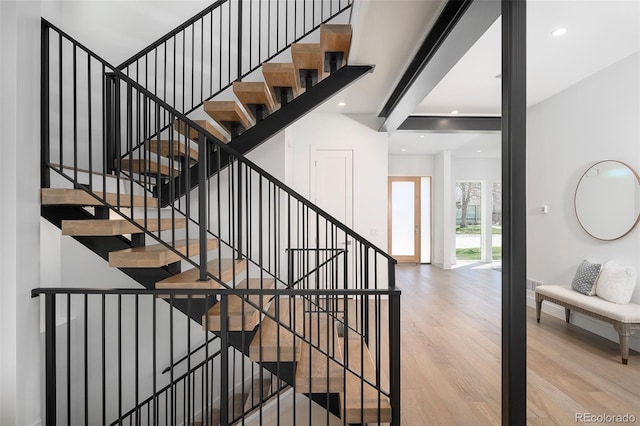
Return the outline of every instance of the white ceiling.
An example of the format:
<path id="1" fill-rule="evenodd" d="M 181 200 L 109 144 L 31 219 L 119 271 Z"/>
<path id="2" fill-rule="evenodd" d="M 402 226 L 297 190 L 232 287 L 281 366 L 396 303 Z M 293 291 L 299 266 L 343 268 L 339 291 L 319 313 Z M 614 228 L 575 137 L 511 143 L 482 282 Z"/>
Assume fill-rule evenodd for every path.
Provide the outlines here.
<path id="1" fill-rule="evenodd" d="M 616 1 L 612 0 L 588 1 L 573 0 L 567 1 L 533 1 L 528 2 L 527 43 L 527 104 L 531 106 L 559 92 L 593 74 L 640 50 L 640 2 L 634 0 Z M 501 19 L 497 20 L 415 110 L 415 114 L 438 115 L 451 115 L 451 111 L 457 110 L 460 115 L 499 116 L 501 108 L 501 80 L 495 77 L 501 73 Z M 440 146 L 454 151 L 454 155 L 473 155 L 475 138 L 461 148 L 454 143 L 447 144 L 448 135 L 440 135 L 433 144 L 416 145 L 402 154 L 424 154 L 436 152 Z M 407 142 L 408 136 L 397 133 L 390 136 L 390 153 L 397 153 Z M 496 146 L 492 149 L 479 147 L 482 151 L 478 156 L 491 152 L 500 155 L 500 138 L 493 137 Z M 561 27 L 567 28 L 567 33 L 561 37 L 553 37 L 550 32 Z"/>

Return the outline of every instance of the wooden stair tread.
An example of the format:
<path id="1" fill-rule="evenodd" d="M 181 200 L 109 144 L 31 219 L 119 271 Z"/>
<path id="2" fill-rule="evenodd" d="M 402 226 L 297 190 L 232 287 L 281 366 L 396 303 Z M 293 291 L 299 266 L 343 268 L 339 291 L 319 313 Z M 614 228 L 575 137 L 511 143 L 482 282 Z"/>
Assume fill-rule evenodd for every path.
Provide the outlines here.
<path id="1" fill-rule="evenodd" d="M 149 159 L 146 160 L 142 159 L 123 159 L 120 163 L 120 170 L 123 172 L 131 172 L 139 174 L 148 174 L 152 176 L 159 172 L 161 176 L 165 176 L 174 177 L 179 175 L 179 170 L 171 168 L 168 166 Z"/>
<path id="2" fill-rule="evenodd" d="M 301 355 L 297 364 L 295 380 L 296 392 L 303 393 L 335 393 L 344 391 L 344 369 L 337 331 L 333 321 L 327 314 L 304 314 L 307 316 L 305 337 L 310 343 L 302 341 Z"/>
<path id="3" fill-rule="evenodd" d="M 273 361 L 291 362 L 299 359 L 301 346 L 299 337 L 294 337 L 292 332 L 288 328 L 282 327 L 272 319 L 268 317 L 264 317 L 250 345 L 250 349 L 249 353 L 251 361 L 262 361 L 266 362 Z M 295 327 L 296 333 L 302 334 L 303 328 L 303 301 L 298 298 L 290 299 L 282 296 L 279 302 L 279 315 L 280 321 L 288 327 Z M 276 304 L 273 300 L 268 310 L 270 315 L 275 316 L 276 310 Z M 290 304 L 294 311 L 294 314 L 290 315 Z"/>
<path id="4" fill-rule="evenodd" d="M 254 329 L 261 315 L 262 311 L 245 302 L 241 296 L 232 295 L 228 297 L 228 327 L 229 331 L 249 331 Z M 269 289 L 274 287 L 275 283 L 275 279 L 267 279 L 251 278 L 247 283 L 246 279 L 236 285 L 236 288 L 244 288 L 257 289 L 262 288 Z M 208 311 L 208 329 L 211 331 L 221 331 L 221 313 L 222 303 L 217 303 Z M 248 300 L 254 304 L 264 308 L 269 302 L 271 296 L 263 296 L 261 301 L 260 295 L 249 295 Z M 203 327 L 207 327 L 207 315 L 203 315 L 202 322 Z"/>
<path id="5" fill-rule="evenodd" d="M 80 189 L 48 188 L 41 188 L 41 205 L 67 205 L 90 206 L 103 206 L 103 203 L 84 190 Z M 131 199 L 131 195 L 122 193 L 118 204 L 118 194 L 114 193 L 103 193 L 99 191 L 95 194 L 101 198 L 105 195 L 105 200 L 108 204 L 121 207 L 132 207 Z M 150 196 L 147 197 L 135 195 L 133 198 L 133 207 L 147 207 L 154 208 L 158 206 L 158 200 Z"/>
<path id="6" fill-rule="evenodd" d="M 233 83 L 233 90 L 236 96 L 248 112 L 251 113 L 249 106 L 249 104 L 260 105 L 265 105 L 269 113 L 272 113 L 276 108 L 276 103 L 267 85 L 263 82 L 237 82 L 239 81 Z"/>
<path id="7" fill-rule="evenodd" d="M 299 82 L 299 77 L 293 63 L 263 63 L 262 70 L 265 81 L 271 92 L 273 99 L 277 99 L 275 88 L 278 87 L 290 87 L 292 90 L 294 97 L 300 96 L 301 88 Z"/>
<path id="8" fill-rule="evenodd" d="M 111 252 L 109 254 L 109 265 L 112 267 L 126 267 L 137 268 L 160 267 L 182 260 L 181 256 L 161 244 L 137 247 Z M 197 239 L 191 239 L 188 245 L 186 240 L 176 240 L 174 245 L 176 250 L 185 255 L 187 254 L 187 248 L 189 256 L 196 256 L 199 252 L 199 243 Z M 217 240 L 209 239 L 207 242 L 207 247 L 209 251 L 217 248 Z"/>
<path id="9" fill-rule="evenodd" d="M 117 219 L 113 220 L 107 219 L 97 219 L 93 220 L 62 220 L 62 235 L 81 236 L 109 236 L 140 233 L 144 232 L 134 224 L 124 219 Z M 186 219 L 174 219 L 168 218 L 166 219 L 147 219 L 146 224 L 146 231 L 155 232 L 160 229 L 165 230 L 182 228 L 186 227 Z M 134 220 L 140 226 L 145 227 L 145 220 Z"/>
<path id="10" fill-rule="evenodd" d="M 160 155 L 161 156 L 169 158 L 174 157 L 188 157 L 194 161 L 198 161 L 198 151 L 189 147 L 184 143 L 176 140 L 172 141 L 168 140 L 151 140 L 145 142 L 145 148 L 149 151 Z"/>
<path id="11" fill-rule="evenodd" d="M 346 63 L 349 53 L 352 36 L 352 27 L 348 24 L 322 24 L 320 27 L 320 43 L 322 47 L 323 54 L 327 52 L 343 52 L 343 64 Z"/>
<path id="12" fill-rule="evenodd" d="M 291 45 L 291 51 L 292 59 L 297 72 L 302 69 L 318 70 L 318 81 L 322 80 L 324 69 L 324 56 L 320 43 L 295 43 Z"/>
<path id="13" fill-rule="evenodd" d="M 220 288 L 219 283 L 211 279 L 204 281 L 199 281 L 199 271 L 196 267 L 172 276 L 156 283 L 155 286 L 156 289 L 215 289 Z M 236 275 L 242 272 L 246 269 L 247 260 L 227 259 L 215 259 L 207 262 L 207 271 L 215 276 L 220 274 L 220 280 L 224 282 L 230 281 L 233 277 L 235 272 Z"/>
<path id="14" fill-rule="evenodd" d="M 225 122 L 238 122 L 246 128 L 250 128 L 252 124 L 249 118 L 241 108 L 239 103 L 235 101 L 206 101 L 203 105 L 204 111 L 217 122 L 217 123 L 226 128 Z"/>
<path id="15" fill-rule="evenodd" d="M 357 375 L 349 371 L 346 372 L 346 392 L 340 394 L 341 404 L 343 408 L 346 423 L 386 423 L 391 421 L 391 406 L 388 398 L 380 393 L 370 385 L 361 381 L 360 375 L 372 383 L 376 383 L 376 369 L 370 353 L 366 345 L 359 339 L 348 339 L 348 368 L 360 374 Z M 380 412 L 380 418 L 378 418 L 378 405 Z M 381 382 L 383 376 L 381 371 Z"/>
<path id="16" fill-rule="evenodd" d="M 215 137 L 221 142 L 228 143 L 229 139 L 228 135 L 223 134 L 219 129 L 212 125 L 209 121 L 205 120 L 193 120 L 193 122 L 200 126 L 209 133 Z M 186 133 L 187 128 L 186 124 L 180 121 L 176 120 L 174 126 L 179 133 L 183 135 L 196 142 L 198 141 L 199 133 L 196 129 L 190 127 L 188 136 Z"/>

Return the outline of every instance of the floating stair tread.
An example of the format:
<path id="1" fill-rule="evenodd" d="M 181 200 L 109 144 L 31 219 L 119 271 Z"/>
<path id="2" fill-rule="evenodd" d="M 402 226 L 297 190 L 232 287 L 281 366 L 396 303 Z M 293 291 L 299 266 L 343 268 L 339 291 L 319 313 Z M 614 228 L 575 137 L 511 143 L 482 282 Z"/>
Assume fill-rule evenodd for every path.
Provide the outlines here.
<path id="1" fill-rule="evenodd" d="M 144 232 L 138 226 L 123 219 L 117 219 L 113 220 L 107 219 L 97 219 L 93 220 L 62 220 L 62 235 L 81 236 L 110 236 L 140 233 Z M 135 220 L 136 223 L 142 227 L 146 227 L 146 231 L 155 232 L 161 230 L 177 229 L 186 227 L 186 219 L 174 219 L 168 218 L 166 219 L 147 219 L 146 224 L 144 220 Z"/>
<path id="2" fill-rule="evenodd" d="M 172 141 L 168 140 L 151 140 L 146 142 L 145 143 L 145 148 L 151 152 L 167 158 L 174 157 L 187 157 L 195 161 L 198 161 L 198 151 L 189 147 L 184 143 L 176 140 Z"/>
<path id="3" fill-rule="evenodd" d="M 87 192 L 81 189 L 41 188 L 41 205 L 66 205 L 89 206 L 103 206 L 104 204 Z M 118 194 L 114 193 L 103 193 L 99 191 L 95 194 L 101 198 L 105 195 L 105 200 L 108 204 L 121 207 L 132 207 L 131 199 L 131 195 L 122 193 L 119 195 L 120 199 L 118 204 Z M 158 206 L 158 200 L 155 198 L 135 195 L 133 198 L 133 207 L 147 207 L 154 208 Z"/>
<path id="4" fill-rule="evenodd" d="M 293 63 L 263 63 L 262 68 L 263 75 L 272 95 L 273 99 L 277 99 L 275 88 L 278 87 L 288 87 L 292 88 L 293 96 L 296 97 L 300 95 L 301 91 L 298 74 Z"/>
<path id="5" fill-rule="evenodd" d="M 244 297 L 240 296 L 232 295 L 228 297 L 228 327 L 229 331 L 249 331 L 254 329 L 261 315 L 262 310 L 257 309 L 252 305 L 244 301 Z M 244 280 L 236 285 L 236 288 L 265 289 L 269 289 L 274 287 L 275 283 L 275 279 L 264 279 L 254 278 L 248 280 Z M 208 311 L 208 329 L 211 331 L 221 331 L 221 313 L 222 303 L 217 303 Z M 248 298 L 250 302 L 263 308 L 269 303 L 270 296 L 262 296 L 262 304 L 259 295 L 249 295 Z M 207 324 L 207 316 L 203 314 L 202 324 L 204 328 Z"/>
<path id="6" fill-rule="evenodd" d="M 217 138 L 220 142 L 227 143 L 229 142 L 229 137 L 222 132 L 208 121 L 206 120 L 193 120 L 194 124 L 195 123 L 212 135 Z M 188 138 L 197 142 L 198 141 L 199 133 L 195 128 L 190 127 L 188 136 L 186 133 L 186 129 L 187 127 L 185 123 L 176 120 L 174 125 L 176 129 L 179 133 L 188 137 Z"/>
<path id="7" fill-rule="evenodd" d="M 154 175 L 160 173 L 159 175 L 173 177 L 178 176 L 179 170 L 171 168 L 169 166 L 162 164 L 158 164 L 157 162 L 147 159 L 145 163 L 145 159 L 123 159 L 121 161 L 120 170 L 124 172 L 132 171 L 133 173 Z"/>
<path id="8" fill-rule="evenodd" d="M 339 339 L 333 320 L 325 314 L 304 314 L 307 316 L 305 338 L 311 343 L 302 342 L 301 355 L 297 364 L 295 382 L 296 392 L 303 393 L 336 393 L 344 391 L 344 367 L 342 363 L 342 355 L 340 350 Z"/>
<path id="9" fill-rule="evenodd" d="M 293 332 L 287 327 L 291 328 L 295 326 L 296 333 L 302 334 L 303 328 L 303 301 L 298 298 L 292 299 L 281 297 L 279 303 L 279 319 L 286 327 L 282 327 L 269 317 L 264 317 L 250 345 L 250 359 L 253 361 L 276 362 L 274 361 L 290 362 L 298 360 L 300 356 L 300 338 L 294 336 Z M 276 310 L 276 302 L 272 301 L 268 311 L 270 315 L 275 316 Z M 290 315 L 291 309 L 294 309 L 295 314 Z"/>
<path id="10" fill-rule="evenodd" d="M 156 289 L 215 289 L 220 288 L 219 283 L 211 279 L 204 281 L 199 281 L 199 271 L 196 267 L 172 276 L 156 283 L 155 286 Z M 228 259 L 215 259 L 207 262 L 207 271 L 216 277 L 220 273 L 220 281 L 225 282 L 231 281 L 234 276 L 242 272 L 246 269 L 246 260 Z"/>
<path id="11" fill-rule="evenodd" d="M 267 86 L 264 82 L 233 82 L 233 90 L 236 96 L 243 105 L 247 111 L 250 111 L 248 104 L 265 105 L 270 114 L 276 109 L 276 103 L 272 95 Z"/>
<path id="12" fill-rule="evenodd" d="M 343 52 L 344 61 L 346 62 L 349 53 L 352 36 L 352 29 L 351 25 L 345 24 L 322 24 L 320 27 L 320 42 L 323 52 Z"/>
<path id="13" fill-rule="evenodd" d="M 324 55 L 320 43 L 295 43 L 291 45 L 291 53 L 293 62 L 295 66 L 296 70 L 305 69 L 313 69 L 318 70 L 318 81 L 322 80 L 322 75 L 324 68 Z"/>
<path id="14" fill-rule="evenodd" d="M 241 108 L 239 103 L 235 101 L 206 101 L 203 106 L 204 111 L 219 124 L 224 127 L 226 127 L 222 122 L 238 122 L 246 128 L 250 128 L 252 124 L 249 118 Z"/>
<path id="15" fill-rule="evenodd" d="M 136 268 L 159 267 L 182 260 L 181 256 L 161 244 L 130 248 L 109 253 L 109 266 L 118 268 L 127 267 Z M 199 253 L 199 242 L 193 238 L 187 245 L 187 240 L 181 240 L 175 241 L 174 247 L 179 252 L 185 255 L 194 256 Z M 209 239 L 207 242 L 207 248 L 209 251 L 217 248 L 217 240 Z"/>
<path id="16" fill-rule="evenodd" d="M 387 423 L 391 421 L 392 410 L 388 398 L 380 393 L 370 385 L 361 381 L 360 375 L 372 383 L 376 383 L 376 369 L 372 358 L 367 346 L 358 339 L 348 339 L 348 368 L 360 374 L 357 375 L 350 371 L 346 371 L 346 392 L 340 394 L 341 404 L 344 408 L 345 422 L 357 424 L 374 423 Z M 378 410 L 380 410 L 380 420 L 378 416 Z"/>

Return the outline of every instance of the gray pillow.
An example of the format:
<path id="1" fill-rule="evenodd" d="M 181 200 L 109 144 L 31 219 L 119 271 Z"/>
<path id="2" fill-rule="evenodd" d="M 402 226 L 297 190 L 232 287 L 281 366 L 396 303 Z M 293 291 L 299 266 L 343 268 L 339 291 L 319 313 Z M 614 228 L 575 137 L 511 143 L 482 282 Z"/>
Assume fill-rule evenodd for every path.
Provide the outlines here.
<path id="1" fill-rule="evenodd" d="M 592 296 L 596 294 L 596 282 L 602 269 L 602 265 L 588 262 L 587 260 L 584 260 L 579 266 L 576 272 L 571 285 L 572 289 L 585 295 Z"/>

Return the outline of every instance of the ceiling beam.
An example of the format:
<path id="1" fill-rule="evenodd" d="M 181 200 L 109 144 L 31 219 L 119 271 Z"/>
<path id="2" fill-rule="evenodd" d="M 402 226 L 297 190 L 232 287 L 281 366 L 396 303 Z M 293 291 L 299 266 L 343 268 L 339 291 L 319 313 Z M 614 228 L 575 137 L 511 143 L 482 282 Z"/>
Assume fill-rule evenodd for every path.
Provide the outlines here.
<path id="1" fill-rule="evenodd" d="M 390 132 L 395 131 L 453 67 L 496 20 L 500 15 L 500 1 L 492 0 L 449 0 L 434 26 L 427 36 L 388 100 L 379 115 L 386 119 L 380 130 Z"/>
<path id="2" fill-rule="evenodd" d="M 499 132 L 501 129 L 501 117 L 473 116 L 409 116 L 396 130 L 414 131 L 443 133 L 462 132 L 484 133 L 485 132 Z"/>

